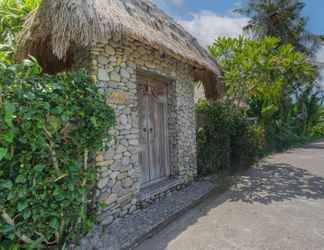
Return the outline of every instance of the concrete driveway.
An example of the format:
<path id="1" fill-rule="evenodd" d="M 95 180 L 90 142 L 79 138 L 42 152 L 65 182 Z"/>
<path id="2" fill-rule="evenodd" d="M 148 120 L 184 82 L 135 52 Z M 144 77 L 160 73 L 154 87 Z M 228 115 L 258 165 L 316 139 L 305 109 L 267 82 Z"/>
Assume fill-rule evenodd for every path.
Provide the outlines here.
<path id="1" fill-rule="evenodd" d="M 239 179 L 237 183 L 228 191 L 221 195 L 212 197 L 171 224 L 159 233 L 139 246 L 136 250 L 214 250 L 237 249 L 241 250 L 264 249 L 303 250 L 324 249 L 324 140 L 281 154 L 277 154 L 267 159 L 261 164 L 251 169 Z"/>

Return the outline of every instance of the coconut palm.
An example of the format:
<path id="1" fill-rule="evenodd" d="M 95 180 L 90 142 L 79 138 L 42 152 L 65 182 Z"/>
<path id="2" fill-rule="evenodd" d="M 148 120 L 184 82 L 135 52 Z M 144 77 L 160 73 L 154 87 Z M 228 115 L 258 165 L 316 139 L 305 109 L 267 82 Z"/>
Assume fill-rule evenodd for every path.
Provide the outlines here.
<path id="1" fill-rule="evenodd" d="M 267 36 L 272 36 L 280 38 L 282 42 L 286 44 L 289 43 L 293 45 L 297 50 L 311 55 L 318 46 L 319 38 L 306 30 L 307 20 L 302 14 L 305 4 L 303 1 L 295 0 L 250 0 L 245 7 L 235 10 L 239 13 L 247 16 L 251 18 L 247 26 L 244 28 L 246 32 L 256 38 L 259 38 Z"/>

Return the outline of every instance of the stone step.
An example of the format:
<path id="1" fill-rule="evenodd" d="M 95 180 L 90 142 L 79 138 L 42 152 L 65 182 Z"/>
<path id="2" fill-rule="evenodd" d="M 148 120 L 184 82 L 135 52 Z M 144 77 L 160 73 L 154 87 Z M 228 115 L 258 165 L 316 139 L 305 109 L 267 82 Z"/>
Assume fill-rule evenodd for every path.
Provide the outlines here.
<path id="1" fill-rule="evenodd" d="M 201 180 L 192 183 L 192 184 L 179 191 L 173 192 L 172 195 L 164 197 L 164 198 L 154 203 L 150 206 L 124 218 L 117 219 L 111 224 L 106 226 L 98 225 L 82 240 L 80 246 L 74 247 L 71 249 L 84 250 L 120 250 L 133 249 L 145 240 L 153 235 L 180 216 L 184 214 L 185 211 L 192 208 L 208 197 L 209 194 L 216 190 L 217 186 L 214 182 L 206 180 Z"/>

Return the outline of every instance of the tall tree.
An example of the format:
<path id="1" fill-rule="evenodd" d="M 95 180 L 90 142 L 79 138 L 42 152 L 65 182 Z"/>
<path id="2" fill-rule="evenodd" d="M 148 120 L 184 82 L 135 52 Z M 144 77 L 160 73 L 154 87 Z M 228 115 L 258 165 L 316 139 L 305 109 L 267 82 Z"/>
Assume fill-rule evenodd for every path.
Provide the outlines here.
<path id="1" fill-rule="evenodd" d="M 318 46 L 319 37 L 307 31 L 306 26 L 308 20 L 301 14 L 306 4 L 302 1 L 298 0 L 250 0 L 245 7 L 235 10 L 239 13 L 250 17 L 249 24 L 245 27 L 245 31 L 252 35 L 255 38 L 262 38 L 266 36 L 271 36 L 280 38 L 281 42 L 285 44 L 291 43 L 297 51 L 303 52 L 309 55 L 312 55 Z"/>
<path id="2" fill-rule="evenodd" d="M 239 104 L 243 102 L 249 104 L 249 114 L 256 117 L 264 126 L 274 128 L 275 133 L 279 133 L 282 129 L 287 127 L 292 123 L 292 129 L 301 134 L 309 127 L 313 125 L 317 122 L 317 110 L 319 107 L 320 100 L 318 92 L 313 92 L 314 83 L 317 75 L 316 68 L 312 65 L 304 54 L 296 51 L 291 44 L 287 44 L 281 45 L 279 38 L 267 37 L 256 40 L 249 40 L 242 36 L 238 38 L 219 38 L 209 47 L 209 51 L 218 61 L 223 71 L 223 79 L 225 83 L 227 91 L 226 96 L 230 101 L 235 101 Z"/>

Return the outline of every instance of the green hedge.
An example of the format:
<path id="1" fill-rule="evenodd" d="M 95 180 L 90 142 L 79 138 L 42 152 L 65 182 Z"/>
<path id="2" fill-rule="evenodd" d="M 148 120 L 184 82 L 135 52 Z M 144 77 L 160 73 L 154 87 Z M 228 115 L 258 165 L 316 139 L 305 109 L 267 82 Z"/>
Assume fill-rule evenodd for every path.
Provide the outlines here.
<path id="1" fill-rule="evenodd" d="M 255 159 L 263 153 L 265 141 L 264 138 L 264 130 L 260 127 L 256 125 L 251 125 L 246 116 L 241 110 L 229 104 L 221 103 L 209 104 L 206 100 L 201 100 L 196 106 L 196 110 L 198 125 L 197 132 L 198 154 L 198 171 L 200 175 L 214 174 L 220 171 L 234 169 L 240 166 L 245 166 L 254 162 Z"/>
<path id="2" fill-rule="evenodd" d="M 96 182 L 96 170 L 89 159 L 89 152 L 93 152 L 103 147 L 103 141 L 107 136 L 108 129 L 114 125 L 115 119 L 113 110 L 106 105 L 104 97 L 99 92 L 93 81 L 82 71 L 51 76 L 42 74 L 41 69 L 35 62 L 30 60 L 18 65 L 11 65 L 0 63 L 0 232 L 0 248 L 7 249 L 12 246 L 35 248 L 63 245 L 66 240 L 74 239 L 78 235 L 88 230 L 93 223 L 88 209 L 97 209 L 90 206 L 92 195 L 89 195 Z"/>

